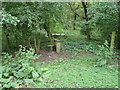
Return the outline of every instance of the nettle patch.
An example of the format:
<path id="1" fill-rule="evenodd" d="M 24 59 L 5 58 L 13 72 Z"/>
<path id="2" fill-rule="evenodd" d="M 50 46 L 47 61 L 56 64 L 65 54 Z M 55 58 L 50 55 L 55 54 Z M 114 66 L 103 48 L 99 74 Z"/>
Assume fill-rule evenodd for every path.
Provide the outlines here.
<path id="1" fill-rule="evenodd" d="M 35 63 L 35 61 L 33 61 L 41 56 L 36 55 L 34 49 L 26 50 L 26 48 L 21 46 L 21 47 L 15 56 L 14 58 L 13 56 L 8 54 L 9 53 L 3 53 L 2 62 L 2 67 L 0 67 L 0 87 L 3 88 L 13 88 L 26 87 L 30 87 L 28 86 L 33 87 L 31 86 L 35 87 L 39 86 L 44 83 L 43 79 L 47 78 L 47 77 L 50 73 L 48 69 L 49 68 L 44 68 L 40 67 L 40 63 Z"/>

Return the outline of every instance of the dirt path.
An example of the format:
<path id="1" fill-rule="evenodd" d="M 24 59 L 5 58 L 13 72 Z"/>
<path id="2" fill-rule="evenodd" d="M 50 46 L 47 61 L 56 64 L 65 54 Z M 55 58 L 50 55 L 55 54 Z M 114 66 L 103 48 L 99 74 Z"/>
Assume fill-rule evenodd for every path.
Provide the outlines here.
<path id="1" fill-rule="evenodd" d="M 63 51 L 65 52 L 60 52 L 58 55 L 57 53 L 53 51 L 48 51 L 42 50 L 40 51 L 41 55 L 40 58 L 35 61 L 40 62 L 44 62 L 49 63 L 49 61 L 59 60 L 57 59 L 61 58 L 63 59 L 68 58 L 72 58 L 73 54 L 68 52 Z"/>
<path id="2" fill-rule="evenodd" d="M 93 56 L 95 55 L 89 52 L 84 51 L 80 52 L 76 55 L 74 55 L 71 53 L 66 51 L 62 52 L 61 51 L 58 55 L 55 51 L 51 51 L 41 50 L 40 53 L 41 53 L 41 57 L 36 60 L 38 62 L 44 62 L 48 63 L 52 61 L 57 60 L 61 58 L 63 59 L 67 58 L 71 59 L 69 58 L 73 58 L 73 56 L 79 56 L 86 55 Z"/>

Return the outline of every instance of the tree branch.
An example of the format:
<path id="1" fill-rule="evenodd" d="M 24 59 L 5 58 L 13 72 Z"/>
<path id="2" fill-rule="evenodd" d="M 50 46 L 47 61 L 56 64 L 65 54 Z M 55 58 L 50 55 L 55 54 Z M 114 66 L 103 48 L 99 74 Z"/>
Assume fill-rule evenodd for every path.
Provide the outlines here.
<path id="1" fill-rule="evenodd" d="M 79 14 L 75 12 L 70 3 L 68 3 L 73 13 L 77 15 L 77 16 L 81 16 Z M 79 6 L 78 4 L 78 7 L 74 10 L 77 10 Z"/>

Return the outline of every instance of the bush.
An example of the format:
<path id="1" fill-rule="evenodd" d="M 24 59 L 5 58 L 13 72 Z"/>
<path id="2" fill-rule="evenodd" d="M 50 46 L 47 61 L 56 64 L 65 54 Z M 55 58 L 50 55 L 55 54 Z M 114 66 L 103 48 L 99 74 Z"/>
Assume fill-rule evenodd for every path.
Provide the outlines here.
<path id="1" fill-rule="evenodd" d="M 91 41 L 92 42 L 85 41 L 85 40 L 71 39 L 66 39 L 68 40 L 64 40 L 62 47 L 62 50 L 65 50 L 74 54 L 78 54 L 76 53 L 86 50 L 86 48 L 90 45 L 92 45 L 92 47 L 96 47 L 97 44 Z"/>
<path id="2" fill-rule="evenodd" d="M 97 63 L 97 67 L 98 66 L 106 65 L 110 60 L 115 61 L 115 60 L 117 57 L 116 58 L 116 53 L 114 52 L 110 52 L 109 48 L 108 43 L 106 40 L 105 43 L 102 45 L 97 45 L 97 47 L 93 47 L 92 45 L 88 45 L 87 47 L 87 51 L 91 52 L 97 55 L 99 58 L 97 61 L 98 61 Z"/>
<path id="3" fill-rule="evenodd" d="M 22 86 L 27 86 L 27 87 L 31 86 L 35 86 L 35 87 L 40 84 L 43 83 L 42 78 L 46 78 L 46 77 L 49 73 L 48 69 L 46 68 L 41 68 L 39 63 L 35 63 L 35 59 L 39 58 L 39 56 L 35 54 L 33 53 L 35 53 L 34 49 L 26 50 L 26 48 L 21 46 L 21 47 L 18 52 L 15 56 L 14 58 L 13 56 L 8 54 L 9 53 L 3 53 L 2 59 L 3 65 L 4 66 L 0 67 L 0 74 L 1 78 L 0 82 L 1 86 L 0 87 L 3 88 L 18 88 Z"/>
<path id="4" fill-rule="evenodd" d="M 88 41 L 73 39 L 68 40 L 64 41 L 63 45 L 62 50 L 65 50 L 74 54 L 76 54 L 82 51 L 88 51 L 96 55 L 97 58 L 98 59 L 93 61 L 97 61 L 96 64 L 98 66 L 102 66 L 108 64 L 106 63 L 110 63 L 113 62 L 117 59 L 116 54 L 115 52 L 110 52 L 108 43 L 106 40 L 105 42 L 102 46 L 102 44 L 99 43 L 101 42 L 95 42 L 89 41 L 88 43 Z"/>

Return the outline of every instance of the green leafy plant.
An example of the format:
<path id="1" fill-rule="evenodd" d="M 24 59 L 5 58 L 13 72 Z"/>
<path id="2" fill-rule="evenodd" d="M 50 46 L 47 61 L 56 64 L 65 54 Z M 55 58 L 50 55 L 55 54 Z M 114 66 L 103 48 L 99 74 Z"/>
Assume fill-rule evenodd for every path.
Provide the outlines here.
<path id="1" fill-rule="evenodd" d="M 104 44 L 98 44 L 101 42 L 95 43 L 97 42 L 94 42 L 90 41 L 92 42 L 82 41 L 84 40 L 70 39 L 71 40 L 66 39 L 68 40 L 64 41 L 62 49 L 72 53 L 76 55 L 78 53 L 82 51 L 86 51 L 91 53 L 95 55 L 96 55 L 97 59 L 96 58 L 92 58 L 96 60 L 93 61 L 96 62 L 95 67 L 96 65 L 99 66 L 103 66 L 107 64 L 108 63 L 109 63 L 113 62 L 117 59 L 116 52 L 110 52 L 109 48 L 109 44 L 106 40 Z"/>
<path id="2" fill-rule="evenodd" d="M 88 45 L 87 48 L 88 51 L 93 53 L 97 55 L 99 58 L 97 61 L 98 61 L 97 64 L 98 66 L 102 66 L 107 64 L 109 62 L 107 61 L 113 60 L 113 62 L 116 58 L 116 53 L 114 52 L 110 52 L 109 48 L 108 44 L 109 45 L 107 41 L 104 41 L 106 42 L 102 45 L 97 45 L 96 49 L 95 47 L 92 47 L 92 45 Z"/>
<path id="3" fill-rule="evenodd" d="M 2 21 L 1 19 L 2 22 L 0 23 L 5 24 L 11 24 L 16 26 L 18 22 L 19 24 L 20 21 L 17 17 L 13 16 L 10 14 L 4 11 L 3 10 L 2 17 Z"/>
<path id="4" fill-rule="evenodd" d="M 104 42 L 105 39 L 110 40 L 110 38 L 109 38 L 112 31 L 116 31 L 117 30 L 118 20 L 117 12 L 119 12 L 117 8 L 118 7 L 119 7 L 116 2 L 104 2 L 106 3 L 101 2 L 98 2 L 94 3 L 89 7 L 88 12 L 88 17 L 90 18 L 89 23 L 90 27 L 94 29 L 92 30 L 96 30 L 101 32 L 101 40 L 103 40 Z"/>
<path id="5" fill-rule="evenodd" d="M 1 88 L 19 88 L 21 86 L 26 86 L 28 87 L 32 85 L 32 86 L 36 86 L 40 84 L 38 83 L 44 83 L 42 79 L 47 77 L 50 73 L 48 69 L 46 68 L 42 68 L 39 63 L 35 63 L 35 59 L 39 58 L 39 56 L 35 54 L 35 53 L 34 49 L 30 48 L 32 49 L 26 50 L 26 48 L 21 46 L 19 50 L 15 56 L 14 58 L 13 56 L 6 53 L 3 53 L 3 59 L 2 57 L 3 64 L 2 69 L 1 73 L 2 71 L 2 79 L 0 80 Z"/>
<path id="6" fill-rule="evenodd" d="M 66 39 L 68 40 L 64 40 L 62 49 L 72 53 L 75 54 L 76 54 L 82 51 L 86 50 L 87 47 L 91 45 L 93 45 L 90 47 L 95 47 L 96 45 L 97 44 L 93 42 L 89 42 L 84 40 L 72 39 Z M 74 42 L 74 43 L 73 44 L 73 42 Z"/>

